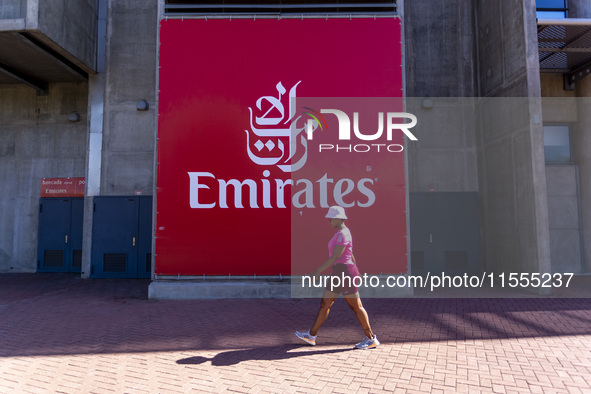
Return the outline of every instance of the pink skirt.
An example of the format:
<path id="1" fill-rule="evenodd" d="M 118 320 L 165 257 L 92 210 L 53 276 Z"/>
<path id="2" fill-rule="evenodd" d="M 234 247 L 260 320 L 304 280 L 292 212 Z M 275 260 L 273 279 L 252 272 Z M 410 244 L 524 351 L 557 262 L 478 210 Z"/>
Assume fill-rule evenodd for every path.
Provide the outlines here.
<path id="1" fill-rule="evenodd" d="M 354 285 L 362 282 L 359 279 L 355 280 L 356 277 L 360 276 L 359 272 L 355 264 L 343 264 L 339 263 L 334 265 L 331 275 L 324 290 L 327 290 L 336 293 L 341 293 L 344 295 L 349 295 L 358 293 L 358 287 Z M 339 286 L 332 287 L 335 283 L 331 280 L 333 276 L 339 277 Z"/>

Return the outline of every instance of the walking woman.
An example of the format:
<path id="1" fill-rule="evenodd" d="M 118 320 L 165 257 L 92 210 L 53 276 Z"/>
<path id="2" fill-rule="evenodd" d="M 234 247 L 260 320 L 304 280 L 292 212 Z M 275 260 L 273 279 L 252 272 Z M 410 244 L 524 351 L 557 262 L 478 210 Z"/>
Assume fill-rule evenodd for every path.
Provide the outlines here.
<path id="1" fill-rule="evenodd" d="M 345 277 L 350 277 L 351 280 L 343 280 L 342 286 L 333 289 L 330 279 L 327 283 L 317 316 L 310 330 L 303 332 L 294 332 L 297 337 L 313 347 L 316 343 L 317 332 L 328 316 L 331 308 L 337 297 L 341 293 L 349 306 L 355 313 L 365 333 L 364 339 L 354 347 L 361 349 L 376 348 L 380 343 L 370 327 L 368 315 L 363 306 L 353 279 L 359 274 L 353 253 L 353 244 L 350 230 L 344 223 L 347 218 L 344 208 L 337 206 L 331 206 L 326 216 L 329 220 L 330 226 L 336 229 L 336 233 L 328 243 L 329 257 L 312 275 L 319 276 L 321 272 L 332 266 L 332 276 Z"/>

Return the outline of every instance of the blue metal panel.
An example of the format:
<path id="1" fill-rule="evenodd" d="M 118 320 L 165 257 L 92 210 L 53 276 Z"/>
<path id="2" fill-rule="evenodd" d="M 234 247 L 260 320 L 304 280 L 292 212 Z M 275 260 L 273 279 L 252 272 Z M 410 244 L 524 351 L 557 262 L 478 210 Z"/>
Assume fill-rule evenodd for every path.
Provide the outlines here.
<path id="1" fill-rule="evenodd" d="M 410 193 L 409 199 L 410 219 L 411 262 L 411 273 L 414 275 L 426 275 L 428 271 L 433 271 L 435 262 L 435 249 L 432 242 L 434 227 L 433 219 L 434 215 L 434 203 L 435 195 L 432 193 Z"/>
<path id="2" fill-rule="evenodd" d="M 137 278 L 151 278 L 151 259 L 152 237 L 152 196 L 142 196 L 139 201 L 139 215 L 138 232 L 139 236 L 138 255 L 138 267 Z"/>

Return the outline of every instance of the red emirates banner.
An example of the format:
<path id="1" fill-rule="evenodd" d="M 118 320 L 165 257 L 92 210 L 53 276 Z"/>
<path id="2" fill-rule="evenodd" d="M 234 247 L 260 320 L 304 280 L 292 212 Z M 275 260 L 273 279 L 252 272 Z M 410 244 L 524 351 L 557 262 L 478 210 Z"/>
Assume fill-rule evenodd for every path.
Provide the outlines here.
<path id="1" fill-rule="evenodd" d="M 354 252 L 362 273 L 407 273 L 407 263 L 404 141 L 413 138 L 409 125 L 417 120 L 402 111 L 401 20 L 393 19 L 165 20 L 160 25 L 159 121 L 155 274 L 161 275 L 287 275 L 311 272 L 327 258 L 327 244 L 334 232 L 324 217 L 330 205 L 345 206 L 354 241 Z"/>

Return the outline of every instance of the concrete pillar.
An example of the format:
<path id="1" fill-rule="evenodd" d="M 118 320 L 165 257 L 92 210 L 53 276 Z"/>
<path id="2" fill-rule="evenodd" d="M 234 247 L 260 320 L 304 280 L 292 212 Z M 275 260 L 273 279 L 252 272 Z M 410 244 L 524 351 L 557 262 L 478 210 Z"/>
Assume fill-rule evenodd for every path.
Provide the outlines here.
<path id="1" fill-rule="evenodd" d="M 591 146 L 591 135 L 589 128 L 591 124 L 591 78 L 589 76 L 575 83 L 577 100 L 578 118 L 576 125 L 571 129 L 571 134 L 572 151 L 575 163 L 579 168 L 580 190 L 582 218 L 583 235 L 584 255 L 586 272 L 591 272 L 591 245 L 591 225 L 591 182 L 586 181 L 591 178 L 591 152 L 588 147 Z M 587 0 L 569 0 L 569 18 L 591 18 L 591 3 Z"/>
<path id="2" fill-rule="evenodd" d="M 100 195 L 101 189 L 101 174 L 102 152 L 104 121 L 104 103 L 106 78 L 105 71 L 107 0 L 99 0 L 98 7 L 96 68 L 97 73 L 89 77 L 89 133 L 87 141 L 86 186 L 84 209 L 83 236 L 83 247 L 81 269 L 81 278 L 89 278 L 91 274 L 91 260 L 94 205 L 94 196 Z"/>
<path id="3" fill-rule="evenodd" d="M 485 270 L 499 272 L 550 272 L 550 254 L 543 137 L 540 81 L 539 72 L 534 0 L 479 0 L 476 4 L 476 16 L 478 28 L 479 78 L 480 94 L 489 98 L 480 100 L 480 126 L 477 133 L 480 189 L 484 246 Z"/>
<path id="4" fill-rule="evenodd" d="M 589 148 L 591 145 L 591 79 L 589 76 L 576 82 L 576 86 L 578 117 L 577 122 L 571 130 L 571 147 L 574 158 L 574 162 L 579 168 L 580 190 L 582 220 L 584 253 L 586 272 L 591 272 L 591 181 L 591 151 Z"/>
<path id="5" fill-rule="evenodd" d="M 408 161 L 408 184 L 411 192 L 434 190 L 438 192 L 472 192 L 478 190 L 476 152 L 472 100 L 458 100 L 457 98 L 472 97 L 476 95 L 477 84 L 475 77 L 476 63 L 475 59 L 474 8 L 473 2 L 465 0 L 453 0 L 445 2 L 445 7 L 436 6 L 431 0 L 416 0 L 405 3 L 404 13 L 406 78 L 407 107 L 421 120 L 415 130 L 420 135 L 419 140 L 407 145 Z M 432 97 L 434 105 L 426 109 L 422 107 L 422 97 Z"/>
<path id="6" fill-rule="evenodd" d="M 84 277 L 89 277 L 91 266 L 93 201 L 95 196 L 131 196 L 137 194 L 151 195 L 153 188 L 157 113 L 155 80 L 157 75 L 156 58 L 158 18 L 157 13 L 158 2 L 139 0 L 98 0 L 97 74 L 90 79 L 90 137 L 88 143 L 87 188 L 85 211 L 83 265 Z M 148 111 L 138 111 L 137 104 L 140 100 L 146 100 L 149 105 Z"/>

